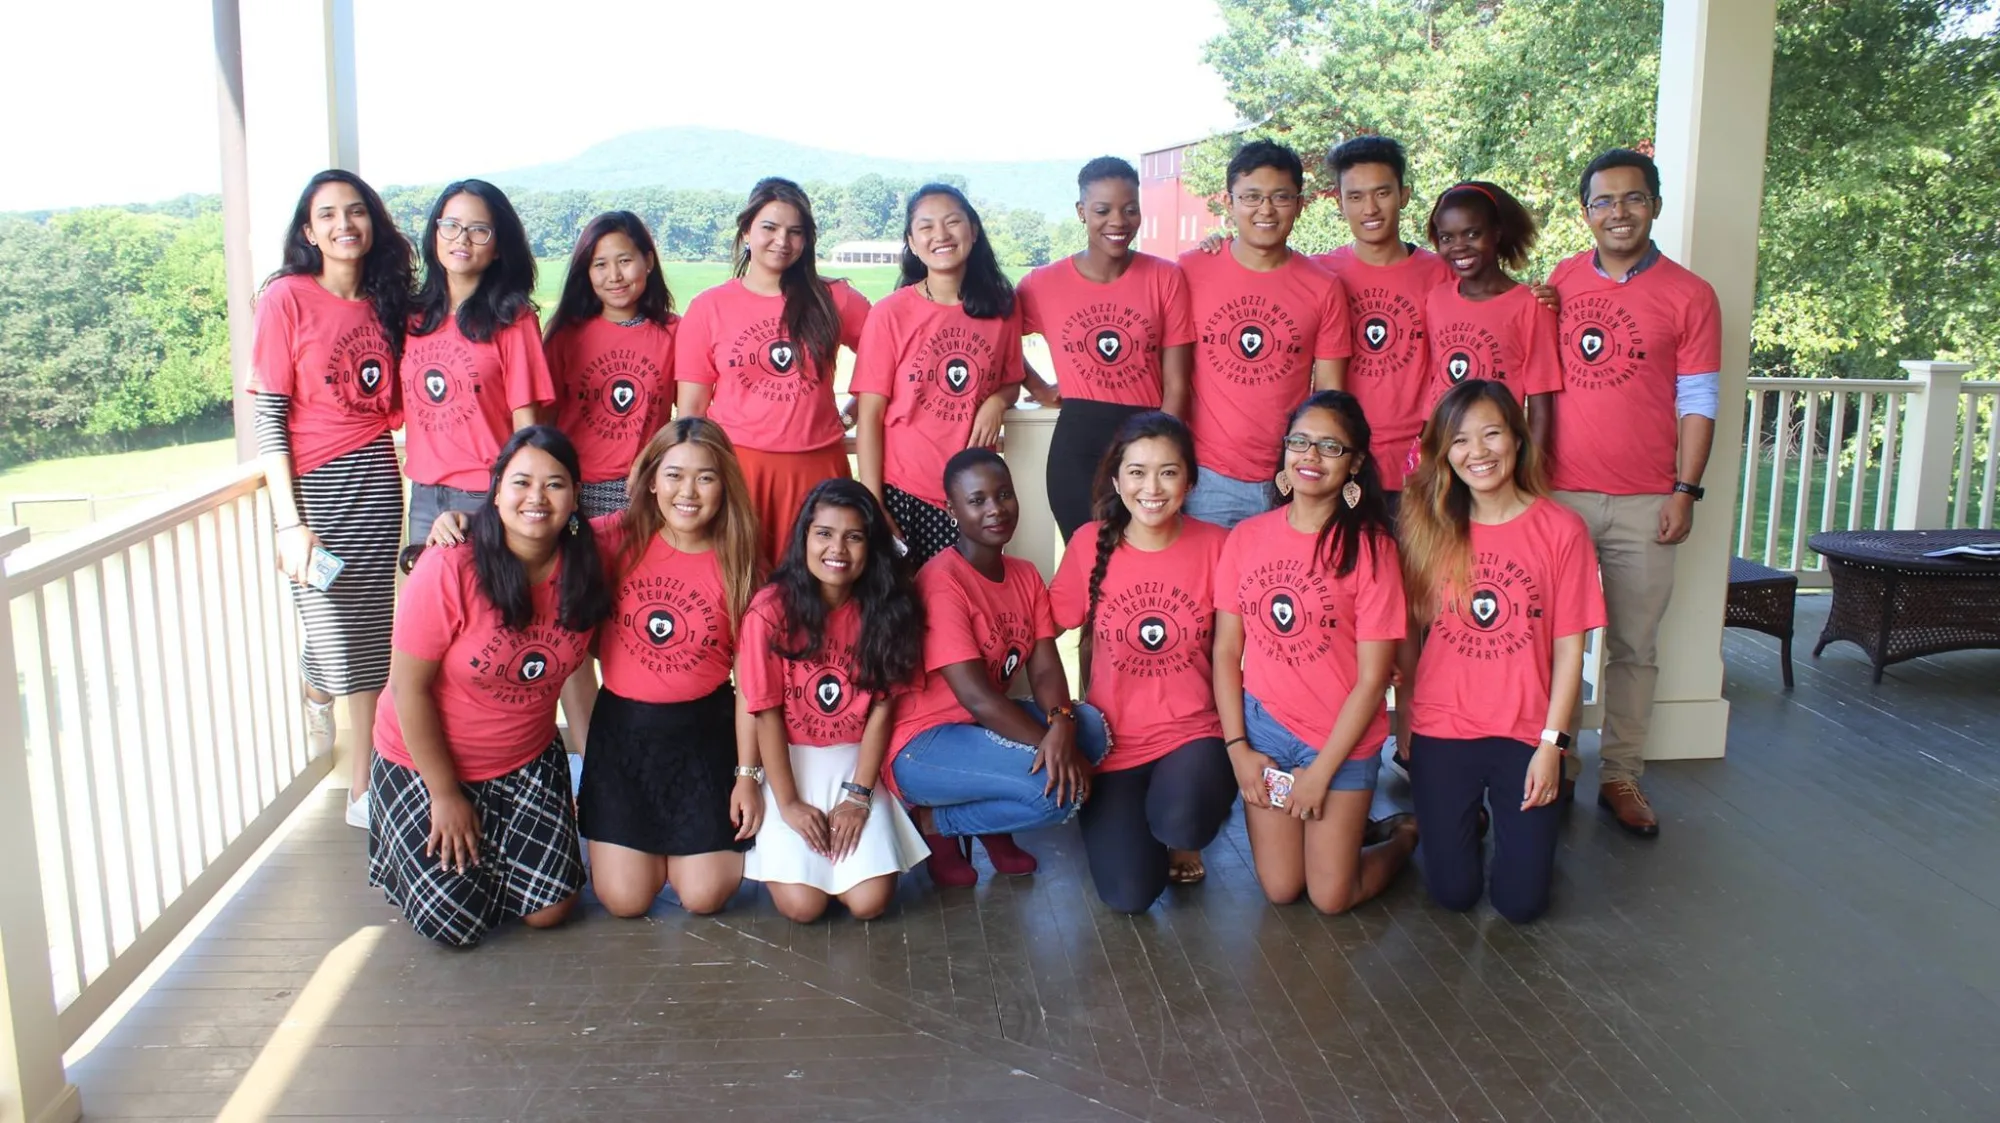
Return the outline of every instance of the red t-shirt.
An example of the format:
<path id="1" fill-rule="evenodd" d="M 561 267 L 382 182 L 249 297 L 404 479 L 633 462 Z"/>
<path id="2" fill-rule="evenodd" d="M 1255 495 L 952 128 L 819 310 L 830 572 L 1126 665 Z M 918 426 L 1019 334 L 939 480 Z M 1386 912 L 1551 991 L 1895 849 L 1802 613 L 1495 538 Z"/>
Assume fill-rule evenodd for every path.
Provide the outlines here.
<path id="1" fill-rule="evenodd" d="M 677 703 L 703 698 L 729 680 L 735 648 L 727 610 L 726 592 L 714 550 L 683 554 L 656 534 L 638 561 L 616 581 L 612 615 L 600 628 L 598 646 L 604 685 L 623 698 L 650 703 Z M 622 511 L 592 519 L 601 557 L 613 567 L 623 555 L 626 533 L 626 513 Z"/>
<path id="2" fill-rule="evenodd" d="M 1605 625 L 1606 612 L 1593 545 L 1582 519 L 1559 503 L 1542 498 L 1510 522 L 1498 525 L 1471 524 L 1472 586 L 1463 606 L 1441 614 L 1431 625 L 1420 658 L 1411 707 L 1412 730 L 1428 736 L 1455 739 L 1501 737 L 1536 745 L 1548 717 L 1554 640 Z"/>
<path id="3" fill-rule="evenodd" d="M 523 631 L 507 630 L 498 611 L 479 588 L 470 545 L 425 550 L 397 600 L 392 640 L 393 649 L 439 665 L 430 691 L 460 781 L 479 782 L 514 772 L 540 755 L 555 737 L 559 688 L 586 658 L 591 633 L 569 631 L 557 622 L 561 565 L 531 591 L 534 610 L 530 625 Z M 394 702 L 387 698 L 377 711 L 373 745 L 390 762 L 414 768 Z"/>
<path id="4" fill-rule="evenodd" d="M 512 410 L 554 403 L 555 393 L 540 341 L 536 316 L 526 311 L 484 343 L 471 342 L 460 331 L 453 315 L 431 334 L 408 338 L 401 366 L 401 394 L 406 414 L 405 473 L 412 481 L 473 491 L 488 489 L 494 459 L 514 429 Z"/>
<path id="5" fill-rule="evenodd" d="M 1664 256 L 1622 285 L 1598 273 L 1589 250 L 1563 261 L 1549 279 L 1563 298 L 1558 342 L 1566 389 L 1556 397 L 1550 439 L 1552 487 L 1613 494 L 1668 494 L 1677 475 L 1678 425 L 1676 398 L 1678 376 L 1717 373 L 1721 366 L 1721 317 L 1715 291 L 1706 281 Z"/>
<path id="6" fill-rule="evenodd" d="M 1175 541 L 1163 550 L 1148 552 L 1124 544 L 1113 551 L 1105 571 L 1094 625 L 1089 700 L 1106 714 L 1113 746 L 1097 771 L 1126 769 L 1149 763 L 1196 739 L 1222 736 L 1211 683 L 1215 567 L 1228 533 L 1221 528 L 1188 517 Z M 1089 577 L 1096 563 L 1098 523 L 1092 521 L 1073 536 L 1049 591 L 1056 624 L 1064 629 L 1080 627 L 1088 610 Z"/>
<path id="7" fill-rule="evenodd" d="M 787 337 L 784 297 L 756 294 L 736 278 L 698 294 L 687 308 L 677 345 L 680 379 L 714 387 L 708 413 L 740 446 L 770 452 L 811 452 L 842 441 L 844 434 L 834 396 L 831 371 L 822 371 L 805 347 Z M 857 349 L 870 311 L 869 302 L 843 279 L 826 282 L 840 316 L 840 344 Z"/>
<path id="8" fill-rule="evenodd" d="M 1244 636 L 1243 679 L 1246 692 L 1255 696 L 1285 728 L 1314 749 L 1322 748 L 1358 679 L 1358 643 L 1401 640 L 1407 632 L 1407 612 L 1395 544 L 1385 536 L 1364 545 L 1361 559 L 1347 576 L 1337 576 L 1313 560 L 1318 536 L 1294 530 L 1287 521 L 1288 508 L 1281 507 L 1243 521 L 1231 531 L 1217 563 L 1215 583 L 1218 610 L 1242 616 Z M 1376 713 L 1350 753 L 1350 759 L 1363 758 L 1379 750 L 1388 733 L 1386 690 Z"/>
<path id="9" fill-rule="evenodd" d="M 1314 361 L 1349 357 L 1353 353 L 1346 296 L 1339 280 L 1304 255 L 1294 252 L 1281 268 L 1263 273 L 1244 267 L 1227 247 L 1216 255 L 1190 250 L 1178 259 L 1187 283 L 1197 336 L 1193 352 L 1191 426 L 1201 466 L 1239 480 L 1260 481 L 1275 476 L 1286 415 L 1311 393 Z"/>
<path id="10" fill-rule="evenodd" d="M 327 291 L 311 276 L 293 275 L 273 279 L 256 302 L 251 391 L 291 397 L 288 429 L 295 475 L 302 475 L 364 446 L 399 423 L 400 399 L 392 372 L 390 343 L 369 300 L 347 301 Z"/>
<path id="11" fill-rule="evenodd" d="M 938 507 L 946 505 L 941 472 L 948 458 L 967 445 L 976 411 L 983 401 L 1003 387 L 1018 385 L 1024 379 L 1019 301 L 1011 315 L 1001 319 L 973 319 L 960 306 L 933 304 L 915 285 L 891 292 L 868 316 L 849 389 L 886 397 L 883 481 Z"/>
<path id="12" fill-rule="evenodd" d="M 1043 335 L 1049 345 L 1056 375 L 1065 397 L 1159 409 L 1163 401 L 1161 359 L 1162 348 L 1191 344 L 1196 338 L 1183 275 L 1177 266 L 1153 255 L 1134 253 L 1125 272 L 1111 284 L 1094 284 L 1079 273 L 1072 257 L 1035 269 L 1019 285 L 1023 335 Z"/>
<path id="13" fill-rule="evenodd" d="M 670 317 L 666 327 L 647 321 L 626 328 L 599 316 L 567 326 L 544 343 L 545 362 L 558 393 L 557 426 L 572 440 L 577 450 L 584 482 L 593 483 L 624 479 L 646 442 L 670 419 L 674 403 L 674 337 L 677 318 Z"/>
<path id="14" fill-rule="evenodd" d="M 928 617 L 923 660 L 925 674 L 922 689 L 903 699 L 898 707 L 889 760 L 916 734 L 943 724 L 974 722 L 938 669 L 967 661 L 983 662 L 994 689 L 1004 691 L 1016 671 L 1027 661 L 1037 641 L 1058 635 L 1047 589 L 1032 562 L 1003 556 L 1003 581 L 995 583 L 983 576 L 954 548 L 937 555 L 921 569 L 916 580 L 918 598 L 924 603 Z"/>
<path id="15" fill-rule="evenodd" d="M 1420 434 L 1432 401 L 1427 325 L 1424 313 L 1429 292 L 1452 279 L 1450 267 L 1432 251 L 1413 247 L 1409 256 L 1392 266 L 1376 266 L 1360 261 L 1350 244 L 1314 259 L 1342 280 L 1349 304 L 1355 354 L 1347 370 L 1346 388 L 1357 398 L 1372 429 L 1371 446 L 1385 489 L 1402 489 L 1406 449 Z"/>
<path id="16" fill-rule="evenodd" d="M 1474 302 L 1460 296 L 1456 282 L 1431 289 L 1424 312 L 1430 329 L 1431 392 L 1427 400 L 1426 415 L 1453 386 L 1470 378 L 1503 381 L 1522 403 L 1531 395 L 1563 390 L 1562 371 L 1556 352 L 1557 316 L 1538 301 L 1530 287 L 1521 283 L 1496 298 Z"/>
<path id="17" fill-rule="evenodd" d="M 859 743 L 875 696 L 853 686 L 862 623 L 858 603 L 851 598 L 827 617 L 823 642 L 817 656 L 806 660 L 790 661 L 773 651 L 773 640 L 789 645 L 776 588 L 766 587 L 753 598 L 744 618 L 737 668 L 738 688 L 751 714 L 783 706 L 787 744 L 824 747 Z"/>

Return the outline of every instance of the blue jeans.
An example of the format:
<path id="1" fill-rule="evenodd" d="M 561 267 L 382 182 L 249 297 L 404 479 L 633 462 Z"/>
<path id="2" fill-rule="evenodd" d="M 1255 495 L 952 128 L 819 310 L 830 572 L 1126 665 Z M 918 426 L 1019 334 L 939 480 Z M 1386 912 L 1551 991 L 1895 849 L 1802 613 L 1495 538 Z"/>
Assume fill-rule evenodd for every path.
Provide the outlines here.
<path id="1" fill-rule="evenodd" d="M 1319 749 L 1302 741 L 1269 712 L 1258 699 L 1246 691 L 1244 695 L 1245 732 L 1253 749 L 1269 757 L 1278 768 L 1296 775 L 1313 764 L 1320 754 Z M 1336 771 L 1329 786 L 1329 791 L 1374 790 L 1382 763 L 1379 752 L 1364 758 L 1346 760 Z"/>
<path id="2" fill-rule="evenodd" d="M 1270 480 L 1242 481 L 1212 470 L 1200 472 L 1199 482 L 1187 495 L 1184 505 L 1185 514 L 1227 529 L 1251 517 L 1272 509 L 1276 495 Z"/>
<path id="3" fill-rule="evenodd" d="M 937 833 L 947 836 L 1011 833 L 1058 825 L 1074 817 L 1079 805 L 1059 805 L 1053 791 L 1045 792 L 1047 772 L 1029 773 L 1038 747 L 1008 739 L 977 724 L 955 723 L 928 728 L 908 741 L 891 766 L 897 788 L 908 804 L 932 808 Z M 1102 713 L 1090 705 L 1078 704 L 1076 744 L 1093 766 L 1103 759 L 1110 743 Z M 1018 703 L 1039 721 L 1047 720 L 1039 707 L 1026 701 Z"/>

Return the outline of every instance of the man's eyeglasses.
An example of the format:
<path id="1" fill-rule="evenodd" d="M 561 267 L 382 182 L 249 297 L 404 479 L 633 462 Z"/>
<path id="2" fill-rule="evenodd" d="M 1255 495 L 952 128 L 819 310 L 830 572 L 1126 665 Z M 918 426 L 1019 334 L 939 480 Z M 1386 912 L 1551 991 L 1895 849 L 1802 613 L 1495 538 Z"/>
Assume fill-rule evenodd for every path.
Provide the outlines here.
<path id="1" fill-rule="evenodd" d="M 494 227 L 484 224 L 464 224 L 455 219 L 446 218 L 439 221 L 437 225 L 437 234 L 448 242 L 458 241 L 462 235 L 474 246 L 483 246 L 491 242 L 494 236 Z"/>
<path id="2" fill-rule="evenodd" d="M 1335 460 L 1345 457 L 1352 450 L 1334 438 L 1322 438 L 1315 440 L 1302 434 L 1295 433 L 1285 436 L 1283 443 L 1285 448 L 1294 453 L 1304 453 L 1311 448 L 1316 448 L 1324 458 Z"/>
<path id="3" fill-rule="evenodd" d="M 1586 203 L 1586 210 L 1592 214 L 1600 216 L 1610 213 L 1621 207 L 1627 212 L 1635 212 L 1643 210 L 1656 200 L 1657 196 L 1635 191 L 1616 197 L 1604 196 L 1593 199 Z"/>
<path id="4" fill-rule="evenodd" d="M 1268 201 L 1275 209 L 1288 210 L 1300 204 L 1302 196 L 1296 193 L 1280 192 L 1268 194 L 1252 191 L 1233 193 L 1231 197 L 1236 202 L 1252 210 L 1259 209 Z"/>

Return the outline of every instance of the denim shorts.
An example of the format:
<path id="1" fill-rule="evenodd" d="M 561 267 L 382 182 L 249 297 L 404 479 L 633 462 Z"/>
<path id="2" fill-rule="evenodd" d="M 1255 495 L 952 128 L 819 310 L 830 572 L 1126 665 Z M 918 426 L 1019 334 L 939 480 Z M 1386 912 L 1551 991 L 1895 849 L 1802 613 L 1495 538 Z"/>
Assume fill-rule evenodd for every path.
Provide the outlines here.
<path id="1" fill-rule="evenodd" d="M 1184 510 L 1190 516 L 1228 529 L 1249 518 L 1272 509 L 1275 499 L 1275 491 L 1270 480 L 1242 481 L 1213 470 L 1204 470 L 1200 476 L 1200 483 L 1186 495 Z"/>
<path id="2" fill-rule="evenodd" d="M 1307 744 L 1290 731 L 1253 696 L 1246 691 L 1244 695 L 1245 732 L 1253 749 L 1271 758 L 1278 768 L 1296 774 L 1313 764 L 1320 754 L 1318 749 Z M 1382 763 L 1378 751 L 1363 758 L 1346 760 L 1336 771 L 1329 785 L 1331 791 L 1374 790 Z"/>

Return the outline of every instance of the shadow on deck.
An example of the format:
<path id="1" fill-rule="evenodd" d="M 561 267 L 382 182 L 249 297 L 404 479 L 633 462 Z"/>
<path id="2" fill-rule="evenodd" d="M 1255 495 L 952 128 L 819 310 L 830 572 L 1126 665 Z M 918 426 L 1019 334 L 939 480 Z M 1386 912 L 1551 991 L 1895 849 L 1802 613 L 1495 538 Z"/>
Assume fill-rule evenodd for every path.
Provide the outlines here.
<path id="1" fill-rule="evenodd" d="M 1899 664 L 1879 688 L 1853 646 L 1800 660 L 1797 691 L 1781 691 L 1774 640 L 1732 631 L 1726 641 L 1733 744 L 1728 760 L 1654 765 L 1647 784 L 1665 824 L 1657 841 L 1630 840 L 1581 799 L 1565 829 L 1552 914 L 1530 928 L 1434 908 L 1413 871 L 1379 901 L 1338 919 L 1261 900 L 1239 819 L 1207 853 L 1210 879 L 1131 919 L 1096 904 L 1073 827 L 1030 839 L 1044 872 L 940 894 L 917 872 L 888 919 L 793 927 L 753 887 L 719 918 L 691 918 L 664 904 L 646 921 L 617 922 L 590 904 L 581 921 L 547 934 L 508 929 L 472 954 L 433 949 L 410 934 L 364 880 L 364 845 L 326 792 L 179 961 L 72 1072 L 90 1119 L 260 1117 L 711 1120 L 1236 1121 L 1994 1119 L 2000 1023 L 2000 653 L 1967 653 Z M 1810 651 L 1826 600 L 1801 597 L 1798 650 Z"/>

